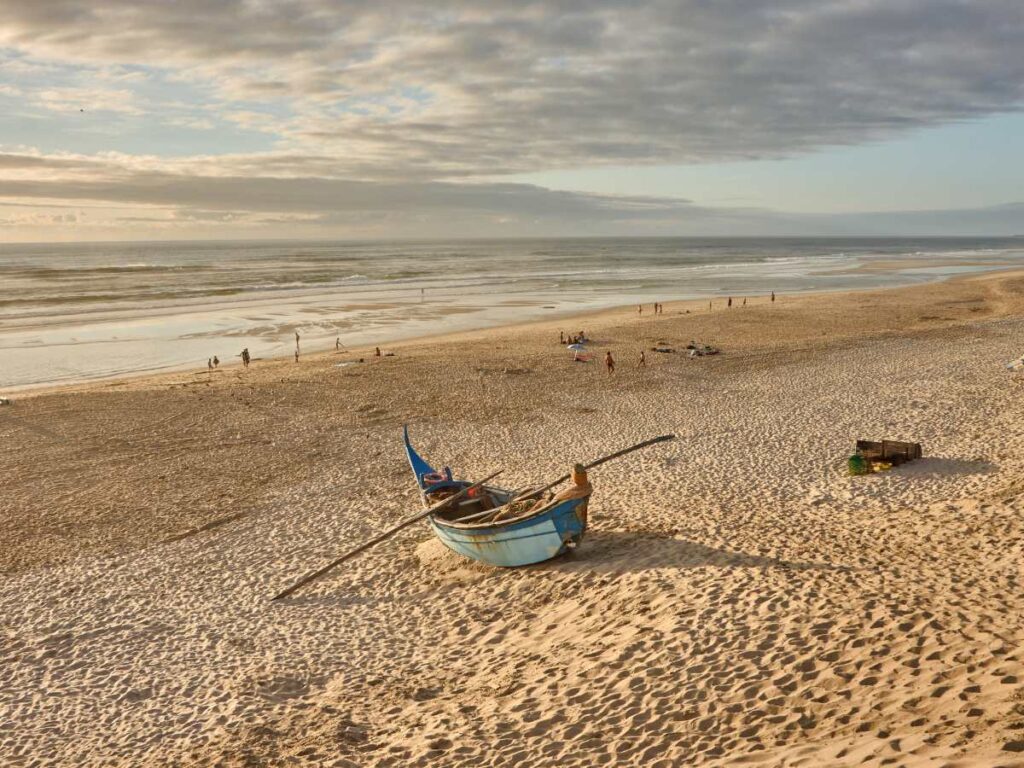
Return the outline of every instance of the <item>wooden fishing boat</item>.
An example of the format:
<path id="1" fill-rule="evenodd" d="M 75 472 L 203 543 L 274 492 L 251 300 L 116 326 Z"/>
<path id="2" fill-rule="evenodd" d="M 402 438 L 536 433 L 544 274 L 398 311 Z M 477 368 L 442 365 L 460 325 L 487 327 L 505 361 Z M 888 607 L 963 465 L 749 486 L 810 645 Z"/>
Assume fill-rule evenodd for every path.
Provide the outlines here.
<path id="1" fill-rule="evenodd" d="M 587 528 L 587 507 L 589 496 L 537 505 L 539 492 L 518 496 L 512 491 L 484 484 L 472 490 L 465 499 L 438 513 L 429 515 L 428 520 L 435 535 L 448 547 L 459 554 L 494 566 L 520 566 L 544 561 L 562 554 L 580 543 Z M 418 455 L 411 445 L 406 427 L 403 434 L 406 451 L 425 509 L 472 485 L 467 481 L 454 479 L 448 467 L 438 471 Z"/>
<path id="2" fill-rule="evenodd" d="M 403 438 L 409 460 L 425 509 L 402 520 L 374 537 L 303 577 L 274 596 L 273 601 L 284 599 L 339 566 L 426 517 L 436 535 L 453 551 L 489 564 L 501 566 L 525 565 L 550 559 L 574 547 L 581 541 L 587 526 L 587 504 L 592 491 L 585 471 L 634 451 L 676 438 L 670 434 L 652 438 L 602 457 L 585 465 L 575 465 L 573 471 L 538 489 L 525 493 L 519 493 L 488 485 L 491 480 L 501 474 L 499 470 L 474 483 L 455 480 L 447 467 L 440 473 L 421 458 L 411 446 L 406 427 Z M 544 494 L 571 478 L 575 487 L 550 498 Z"/>

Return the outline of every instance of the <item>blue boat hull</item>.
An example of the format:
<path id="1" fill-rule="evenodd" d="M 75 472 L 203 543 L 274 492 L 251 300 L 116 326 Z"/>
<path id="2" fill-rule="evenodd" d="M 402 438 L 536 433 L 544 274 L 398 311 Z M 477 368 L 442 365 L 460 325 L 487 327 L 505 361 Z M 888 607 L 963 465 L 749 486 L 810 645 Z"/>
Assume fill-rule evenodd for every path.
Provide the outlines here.
<path id="1" fill-rule="evenodd" d="M 432 517 L 430 523 L 437 537 L 448 547 L 457 553 L 487 564 L 506 567 L 527 565 L 551 559 L 574 547 L 582 540 L 587 524 L 587 498 L 563 501 L 550 509 L 520 521 L 513 520 L 505 524 L 470 526 L 453 525 Z"/>

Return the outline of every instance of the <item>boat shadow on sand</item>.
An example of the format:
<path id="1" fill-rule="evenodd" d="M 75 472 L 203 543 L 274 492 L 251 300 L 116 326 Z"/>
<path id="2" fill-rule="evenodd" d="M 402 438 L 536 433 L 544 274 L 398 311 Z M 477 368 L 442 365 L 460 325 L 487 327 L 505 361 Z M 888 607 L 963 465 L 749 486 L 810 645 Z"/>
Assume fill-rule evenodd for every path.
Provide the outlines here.
<path id="1" fill-rule="evenodd" d="M 792 571 L 822 570 L 843 571 L 857 570 L 852 567 L 827 563 L 794 561 L 721 549 L 668 535 L 645 531 L 591 530 L 578 549 L 544 562 L 510 568 L 497 567 L 473 561 L 447 549 L 434 538 L 419 544 L 420 566 L 431 573 L 434 583 L 424 588 L 425 593 L 441 588 L 471 584 L 512 572 L 567 572 L 613 574 L 635 573 L 653 570 L 675 570 L 703 568 L 742 569 L 778 569 Z M 350 587 L 331 585 L 323 593 L 292 597 L 286 602 L 293 606 L 330 606 L 344 608 L 375 605 L 392 599 L 349 594 Z"/>
<path id="2" fill-rule="evenodd" d="M 680 569 L 714 567 L 723 568 L 748 568 L 798 570 L 853 570 L 847 566 L 816 562 L 791 561 L 773 557 L 756 555 L 716 548 L 685 539 L 651 532 L 609 531 L 591 531 L 577 550 L 552 560 L 524 567 L 533 570 L 570 570 L 609 573 L 624 573 L 660 569 Z"/>

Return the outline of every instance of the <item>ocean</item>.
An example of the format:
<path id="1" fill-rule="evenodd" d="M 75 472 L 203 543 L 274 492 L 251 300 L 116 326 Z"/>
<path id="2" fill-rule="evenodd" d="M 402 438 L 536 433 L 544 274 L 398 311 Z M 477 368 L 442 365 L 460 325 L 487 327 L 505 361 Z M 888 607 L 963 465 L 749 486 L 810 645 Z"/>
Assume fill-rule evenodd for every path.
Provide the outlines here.
<path id="1" fill-rule="evenodd" d="M 590 238 L 485 241 L 367 242 L 256 241 L 41 244 L 0 244 L 0 389 L 6 390 L 186 367 L 204 369 L 210 356 L 233 362 L 244 346 L 256 359 L 291 354 L 297 330 L 305 352 L 333 348 L 336 337 L 346 346 L 376 345 L 406 338 L 506 324 L 638 302 L 873 288 L 927 282 L 959 273 L 1004 268 L 1024 263 L 1024 238 L 756 238 Z"/>

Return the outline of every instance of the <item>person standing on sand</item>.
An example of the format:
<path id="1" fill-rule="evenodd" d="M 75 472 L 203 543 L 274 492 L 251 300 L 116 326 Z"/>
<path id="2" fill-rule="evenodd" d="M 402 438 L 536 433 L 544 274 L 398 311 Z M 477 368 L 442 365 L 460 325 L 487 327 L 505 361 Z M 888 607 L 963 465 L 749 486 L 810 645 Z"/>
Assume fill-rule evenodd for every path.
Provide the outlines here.
<path id="1" fill-rule="evenodd" d="M 212 359 L 208 357 L 208 370 L 211 371 L 213 370 L 213 366 Z"/>
<path id="2" fill-rule="evenodd" d="M 643 310 L 642 304 L 638 304 L 638 315 L 642 316 Z"/>
<path id="3" fill-rule="evenodd" d="M 639 359 L 637 367 L 646 367 L 646 362 L 645 351 L 641 349 Z"/>
<path id="4" fill-rule="evenodd" d="M 563 345 L 565 344 L 564 332 L 560 330 L 560 344 Z"/>
<path id="5" fill-rule="evenodd" d="M 336 337 L 336 351 L 340 351 L 341 346 L 340 343 L 340 337 Z"/>
<path id="6" fill-rule="evenodd" d="M 733 297 L 729 296 L 727 302 L 727 307 L 730 308 L 731 308 L 732 304 L 732 298 Z"/>
<path id="7" fill-rule="evenodd" d="M 775 293 L 773 290 L 771 293 L 771 303 L 774 303 L 775 301 Z"/>
<path id="8" fill-rule="evenodd" d="M 381 357 L 382 355 L 380 348 L 379 347 L 375 347 L 375 356 L 377 357 Z"/>
<path id="9" fill-rule="evenodd" d="M 213 358 L 213 362 L 214 368 L 218 368 L 219 366 L 219 358 L 215 355 Z"/>
<path id="10" fill-rule="evenodd" d="M 300 343 L 300 336 L 298 331 L 296 331 L 295 333 L 296 355 L 299 351 Z"/>
<path id="11" fill-rule="evenodd" d="M 606 368 L 609 375 L 614 374 L 615 370 L 615 362 L 610 351 L 610 350 L 606 352 L 605 361 Z"/>
<path id="12" fill-rule="evenodd" d="M 248 348 L 244 348 L 241 353 L 241 357 L 243 362 L 243 365 L 246 369 L 249 365 L 250 361 L 250 354 Z"/>

